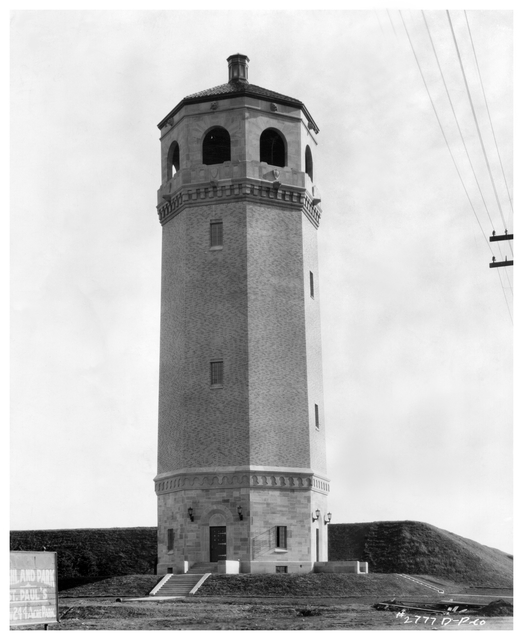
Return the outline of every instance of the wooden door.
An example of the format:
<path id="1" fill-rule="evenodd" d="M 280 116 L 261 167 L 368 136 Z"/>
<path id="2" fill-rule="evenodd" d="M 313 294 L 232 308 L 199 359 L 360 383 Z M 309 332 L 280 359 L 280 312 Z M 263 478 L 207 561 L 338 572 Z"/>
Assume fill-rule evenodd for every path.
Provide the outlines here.
<path id="1" fill-rule="evenodd" d="M 210 526 L 210 562 L 215 562 L 226 559 L 226 526 Z"/>

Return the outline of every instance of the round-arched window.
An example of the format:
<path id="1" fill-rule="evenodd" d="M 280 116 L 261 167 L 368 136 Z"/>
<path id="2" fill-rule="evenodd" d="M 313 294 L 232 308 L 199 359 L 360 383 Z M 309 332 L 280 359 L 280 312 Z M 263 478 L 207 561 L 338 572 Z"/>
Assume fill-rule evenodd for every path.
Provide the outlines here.
<path id="1" fill-rule="evenodd" d="M 171 179 L 174 174 L 179 171 L 180 167 L 180 149 L 178 144 L 175 140 L 171 145 L 168 152 L 167 161 L 168 179 Z"/>
<path id="2" fill-rule="evenodd" d="M 215 127 L 208 132 L 203 140 L 202 151 L 202 162 L 207 165 L 218 164 L 231 160 L 231 149 L 230 136 L 227 130 L 221 127 Z"/>
<path id="3" fill-rule="evenodd" d="M 267 129 L 260 135 L 260 162 L 266 162 L 271 165 L 285 167 L 286 165 L 286 151 L 284 138 L 279 132 L 273 129 Z"/>
<path id="4" fill-rule="evenodd" d="M 310 177 L 311 181 L 313 181 L 313 163 L 312 154 L 309 146 L 307 144 L 305 151 L 305 170 L 306 174 Z"/>

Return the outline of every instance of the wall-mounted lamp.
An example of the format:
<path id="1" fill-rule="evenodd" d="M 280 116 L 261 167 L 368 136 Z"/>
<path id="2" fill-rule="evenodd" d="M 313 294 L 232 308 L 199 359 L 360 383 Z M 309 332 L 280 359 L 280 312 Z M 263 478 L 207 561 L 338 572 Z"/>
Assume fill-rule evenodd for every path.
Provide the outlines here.
<path id="1" fill-rule="evenodd" d="M 317 509 L 312 515 L 312 520 L 313 522 L 319 519 L 321 514 L 319 509 Z"/>
<path id="2" fill-rule="evenodd" d="M 326 525 L 330 524 L 332 516 L 332 514 L 331 513 L 327 513 L 327 515 L 325 517 L 324 522 Z"/>
<path id="3" fill-rule="evenodd" d="M 193 509 L 194 508 L 190 507 L 188 509 L 188 515 L 192 523 L 193 520 L 194 521 Z"/>
<path id="4" fill-rule="evenodd" d="M 238 506 L 237 509 L 238 515 L 240 520 L 243 520 L 242 506 Z"/>

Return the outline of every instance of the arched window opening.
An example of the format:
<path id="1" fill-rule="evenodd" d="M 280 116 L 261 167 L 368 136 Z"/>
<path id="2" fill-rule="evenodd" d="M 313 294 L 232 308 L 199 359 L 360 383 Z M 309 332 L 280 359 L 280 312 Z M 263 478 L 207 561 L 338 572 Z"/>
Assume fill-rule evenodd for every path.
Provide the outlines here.
<path id="1" fill-rule="evenodd" d="M 286 160 L 285 143 L 283 138 L 275 129 L 267 129 L 261 134 L 260 141 L 260 162 L 266 162 L 271 165 L 285 167 L 286 165 Z"/>
<path id="2" fill-rule="evenodd" d="M 168 179 L 170 180 L 174 174 L 178 172 L 180 168 L 180 149 L 178 144 L 175 140 L 171 145 L 169 149 L 167 160 L 168 170 Z"/>
<path id="3" fill-rule="evenodd" d="M 207 165 L 218 164 L 231 160 L 231 149 L 230 136 L 227 130 L 221 127 L 217 127 L 210 130 L 206 135 L 203 141 L 202 150 L 202 162 Z"/>
<path id="4" fill-rule="evenodd" d="M 311 181 L 313 181 L 313 163 L 312 154 L 309 146 L 307 144 L 305 152 L 305 170 L 306 174 L 310 177 Z"/>

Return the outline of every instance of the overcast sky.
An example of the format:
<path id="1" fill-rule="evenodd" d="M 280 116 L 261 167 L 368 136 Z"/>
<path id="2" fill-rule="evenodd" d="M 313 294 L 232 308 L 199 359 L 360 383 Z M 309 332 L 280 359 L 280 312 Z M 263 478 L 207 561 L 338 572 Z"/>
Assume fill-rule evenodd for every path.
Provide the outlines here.
<path id="1" fill-rule="evenodd" d="M 11 525 L 12 529 L 149 526 L 157 524 L 153 479 L 156 474 L 161 236 L 155 205 L 161 174 L 158 122 L 186 95 L 227 82 L 227 56 L 239 52 L 250 56 L 249 81 L 303 101 L 320 128 L 313 172 L 322 195 L 319 247 L 324 379 L 330 503 L 334 523 L 416 519 L 508 552 L 512 551 L 512 268 L 491 269 L 490 232 L 512 231 L 512 209 L 492 135 L 463 10 L 450 14 L 496 191 L 492 187 L 445 10 L 424 12 L 480 188 L 480 193 L 461 141 L 421 11 L 384 11 L 15 12 L 11 20 L 11 339 Z M 467 15 L 508 188 L 512 197 L 512 12 L 471 10 Z M 458 169 L 453 164 L 403 25 L 408 31 Z M 512 256 L 508 243 L 498 243 L 497 260 Z"/>

